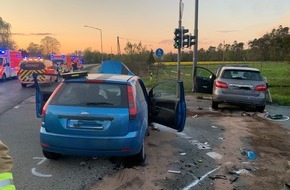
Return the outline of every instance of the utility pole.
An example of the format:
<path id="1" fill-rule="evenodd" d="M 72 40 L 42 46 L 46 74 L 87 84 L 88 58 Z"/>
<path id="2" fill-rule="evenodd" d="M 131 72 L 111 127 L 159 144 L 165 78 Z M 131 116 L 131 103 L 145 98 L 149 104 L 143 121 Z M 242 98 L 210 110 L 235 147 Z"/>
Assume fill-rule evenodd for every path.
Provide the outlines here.
<path id="1" fill-rule="evenodd" d="M 193 74 L 192 72 L 193 76 L 193 87 L 192 91 L 194 92 L 196 88 L 196 73 L 198 58 L 198 0 L 195 0 L 195 21 L 194 36 L 196 37 L 195 42 L 193 56 Z"/>
<path id="2" fill-rule="evenodd" d="M 120 55 L 121 53 L 120 47 L 119 36 L 117 36 L 117 54 Z"/>

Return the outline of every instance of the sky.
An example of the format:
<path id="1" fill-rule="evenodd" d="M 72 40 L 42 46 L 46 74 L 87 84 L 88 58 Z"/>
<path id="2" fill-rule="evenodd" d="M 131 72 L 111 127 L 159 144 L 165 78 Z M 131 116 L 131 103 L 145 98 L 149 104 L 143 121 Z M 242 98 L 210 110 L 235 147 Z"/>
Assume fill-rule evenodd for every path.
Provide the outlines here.
<path id="1" fill-rule="evenodd" d="M 136 43 L 141 42 L 148 50 L 152 49 L 154 51 L 158 48 L 162 48 L 166 53 L 178 51 L 173 47 L 174 29 L 178 27 L 179 19 L 179 8 L 180 0 L 0 0 L 0 16 L 5 21 L 11 24 L 12 39 L 15 41 L 19 49 L 26 49 L 31 42 L 38 44 L 46 36 L 50 36 L 57 39 L 61 45 L 60 49 L 63 54 L 76 52 L 76 50 L 81 51 L 90 48 L 95 51 L 101 51 L 103 46 L 103 52 L 117 54 L 117 39 L 118 35 L 121 53 L 124 53 L 124 48 L 127 42 Z M 290 27 L 290 0 L 181 0 L 183 4 L 182 19 L 182 26 L 189 29 L 190 33 L 194 34 L 195 18 L 195 3 L 198 1 L 198 49 L 202 48 L 206 49 L 210 46 L 216 47 L 221 43 L 225 43 L 232 44 L 234 41 L 247 43 L 251 40 L 262 37 L 266 33 L 278 28 L 280 24 L 284 27 Z M 88 28 L 84 26 L 94 27 L 99 29 Z"/>

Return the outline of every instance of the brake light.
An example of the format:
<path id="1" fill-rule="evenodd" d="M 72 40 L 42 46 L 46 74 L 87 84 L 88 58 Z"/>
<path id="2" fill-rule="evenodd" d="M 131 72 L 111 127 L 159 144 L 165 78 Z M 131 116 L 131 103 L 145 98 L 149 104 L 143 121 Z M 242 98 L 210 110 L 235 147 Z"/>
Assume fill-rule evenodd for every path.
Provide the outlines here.
<path id="1" fill-rule="evenodd" d="M 129 118 L 130 120 L 134 120 L 135 119 L 137 115 L 137 111 L 136 102 L 134 96 L 134 90 L 132 86 L 128 85 L 127 88 L 128 99 L 129 109 Z"/>
<path id="2" fill-rule="evenodd" d="M 225 82 L 217 81 L 216 80 L 215 85 L 217 88 L 228 88 L 227 84 Z"/>
<path id="3" fill-rule="evenodd" d="M 256 86 L 255 91 L 266 91 L 267 89 L 267 85 L 265 84 L 260 85 Z"/>

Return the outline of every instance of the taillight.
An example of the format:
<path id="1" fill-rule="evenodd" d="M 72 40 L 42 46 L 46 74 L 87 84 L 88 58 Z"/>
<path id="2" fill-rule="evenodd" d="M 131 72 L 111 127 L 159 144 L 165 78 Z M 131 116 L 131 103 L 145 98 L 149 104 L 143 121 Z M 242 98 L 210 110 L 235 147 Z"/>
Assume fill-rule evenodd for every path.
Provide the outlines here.
<path id="1" fill-rule="evenodd" d="M 217 88 L 228 88 L 227 84 L 225 82 L 217 81 L 216 80 L 215 85 Z"/>
<path id="2" fill-rule="evenodd" d="M 134 90 L 132 86 L 128 85 L 127 88 L 128 99 L 129 109 L 129 119 L 131 120 L 135 119 L 137 115 L 137 111 L 136 102 L 134 96 Z"/>
<path id="3" fill-rule="evenodd" d="M 267 91 L 267 85 L 265 84 L 260 85 L 256 86 L 255 91 Z"/>

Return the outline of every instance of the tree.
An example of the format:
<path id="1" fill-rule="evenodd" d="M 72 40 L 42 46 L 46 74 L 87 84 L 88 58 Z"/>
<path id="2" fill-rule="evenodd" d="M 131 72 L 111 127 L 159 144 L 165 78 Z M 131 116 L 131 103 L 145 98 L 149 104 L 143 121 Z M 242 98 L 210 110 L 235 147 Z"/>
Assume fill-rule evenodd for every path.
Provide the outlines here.
<path id="1" fill-rule="evenodd" d="M 0 49 L 16 49 L 16 43 L 12 40 L 11 35 L 11 25 L 3 20 L 1 16 L 0 19 Z"/>
<path id="2" fill-rule="evenodd" d="M 153 65 L 155 61 L 154 54 L 153 50 L 151 49 L 148 60 L 147 61 L 148 66 L 149 65 Z"/>
<path id="3" fill-rule="evenodd" d="M 27 51 L 30 57 L 35 56 L 33 57 L 41 56 L 42 54 L 42 50 L 41 46 L 32 42 L 31 42 L 27 48 Z"/>
<path id="4" fill-rule="evenodd" d="M 60 53 L 60 47 L 61 45 L 59 41 L 55 38 L 48 36 L 47 36 L 41 40 L 41 47 L 43 51 L 43 56 L 45 56 L 49 57 L 50 54 L 55 53 Z"/>

